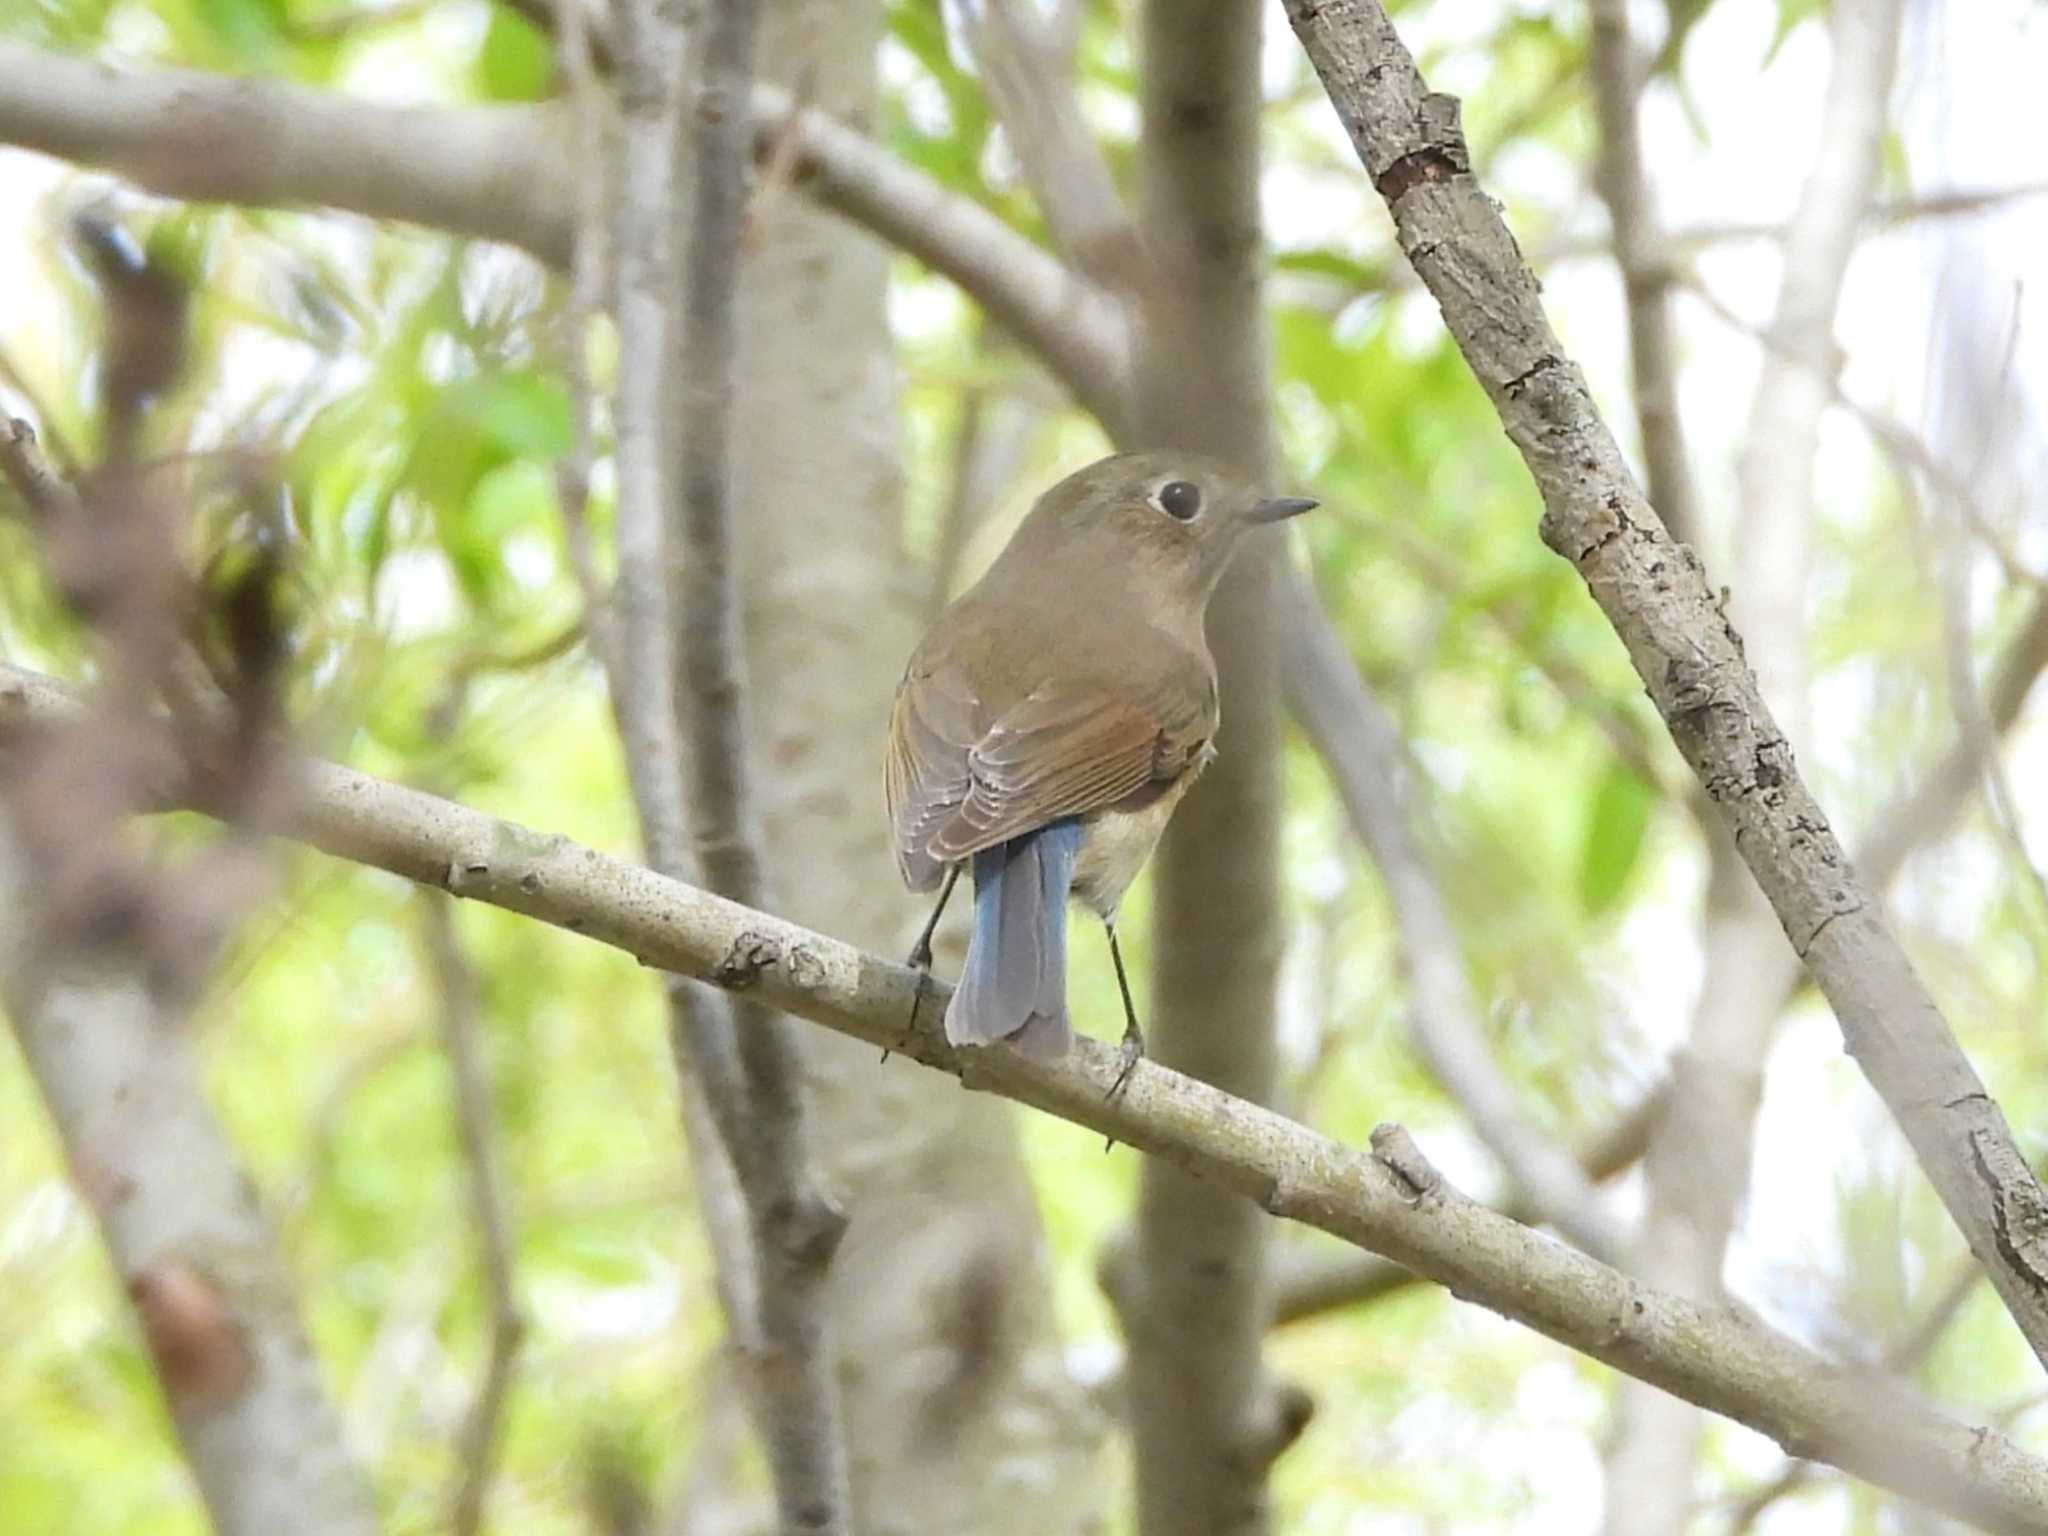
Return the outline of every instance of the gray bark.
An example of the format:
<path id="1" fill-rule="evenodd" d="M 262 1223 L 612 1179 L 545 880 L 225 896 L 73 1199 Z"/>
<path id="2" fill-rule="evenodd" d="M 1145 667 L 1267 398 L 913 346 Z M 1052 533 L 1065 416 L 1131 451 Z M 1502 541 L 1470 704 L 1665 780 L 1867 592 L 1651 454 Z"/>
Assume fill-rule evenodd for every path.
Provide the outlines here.
<path id="1" fill-rule="evenodd" d="M 1149 267 L 1139 295 L 1137 434 L 1143 446 L 1177 445 L 1220 456 L 1263 479 L 1271 464 L 1266 329 L 1261 305 L 1258 176 L 1260 5 L 1254 0 L 1150 0 L 1143 10 L 1141 204 Z M 1177 812 L 1156 859 L 1151 1047 L 1158 1061 L 1255 1102 L 1272 1098 L 1276 1066 L 1272 1008 L 1282 937 L 1277 860 L 1279 802 L 1275 643 L 1269 606 L 1281 540 L 1271 534 L 1250 537 L 1211 604 L 1208 625 L 1223 710 L 1215 761 Z M 1266 1469 L 1301 1430 L 1306 1411 L 1267 1382 L 1261 1354 L 1267 1315 L 1264 1214 L 1156 1159 L 1143 1166 L 1134 1263 L 1114 1290 L 1127 1335 L 1129 1405 L 1137 1458 L 1139 1529 L 1147 1536 L 1261 1532 L 1267 1528 Z"/>
<path id="2" fill-rule="evenodd" d="M 1835 1009 L 1848 1048 L 1899 1121 L 1918 1159 L 2038 1356 L 2048 1359 L 2048 1201 L 2007 1126 L 1798 773 L 1791 748 L 1742 658 L 1741 643 L 1692 553 L 1673 542 L 1636 486 L 1577 369 L 1566 357 L 1541 308 L 1538 287 L 1497 209 L 1473 180 L 1454 99 L 1430 93 L 1380 6 L 1369 0 L 1288 0 L 1289 13 L 1396 224 L 1403 249 L 1439 302 L 1448 326 L 1544 495 L 1543 538 L 1577 569 L 1621 638 L 1648 691 L 1809 970 Z"/>
<path id="3" fill-rule="evenodd" d="M 905 1039 L 904 1024 L 921 985 L 925 1019 L 936 1020 L 951 989 L 846 943 L 570 842 L 332 764 L 308 763 L 287 832 L 327 852 L 590 936 L 652 965 L 733 989 L 756 989 L 765 1002 L 872 1046 L 897 1045 L 911 1059 L 1147 1152 L 1281 1215 L 1373 1250 L 1565 1345 L 1751 1426 L 1785 1446 L 1998 1533 L 2048 1533 L 2048 1463 L 2019 1451 L 1998 1431 L 1960 1424 L 1883 1374 L 1831 1362 L 1749 1317 L 1649 1288 L 1468 1199 L 1441 1181 L 1398 1127 L 1381 1127 L 1370 1153 L 1342 1146 L 1277 1114 L 1154 1064 L 1109 1098 L 1122 1063 L 1116 1048 L 1084 1037 L 1065 1061 L 1038 1064 L 1014 1052 L 951 1049 L 931 1024 Z M 76 700 L 54 680 L 0 663 L 0 742 L 76 715 Z M 972 1446 L 951 1442 L 984 1483 L 990 1481 Z M 1044 1508 L 1034 1503 L 1018 1528 L 1044 1529 Z"/>
<path id="4" fill-rule="evenodd" d="M 245 1174 L 204 1098 L 189 1034 L 162 1010 L 138 960 L 115 946 L 53 945 L 37 926 L 38 889 L 8 818 L 0 815 L 0 981 L 17 1038 L 66 1148 L 73 1178 L 95 1212 L 118 1273 L 143 1324 L 176 1432 L 217 1536 L 268 1536 L 287 1529 L 317 1536 L 372 1536 L 377 1527 L 368 1481 L 355 1464 L 296 1311 L 295 1286 Z"/>
<path id="5" fill-rule="evenodd" d="M 761 778 L 758 801 L 767 859 L 791 916 L 888 952 L 906 951 L 922 914 L 897 881 L 880 799 L 881 733 L 901 666 L 914 644 L 926 593 L 902 550 L 900 445 L 885 304 L 889 251 L 804 199 L 770 192 L 754 206 L 740 293 L 741 410 L 734 423 L 748 641 Z M 857 1529 L 869 1535 L 953 1530 L 1043 1536 L 1086 1530 L 1100 1518 L 1104 1494 L 1097 1471 L 1104 1427 L 1066 1371 L 1054 1325 L 1043 1236 L 1006 1107 L 924 1074 L 882 1067 L 872 1046 L 810 1032 L 804 1044 L 818 1158 L 851 1219 L 831 1279 Z M 812 6 L 781 0 L 766 8 L 760 53 L 765 69 L 847 124 L 863 124 L 871 110 L 879 5 Z"/>
<path id="6" fill-rule="evenodd" d="M 666 509 L 668 572 L 680 656 L 674 678 L 689 815 L 699 866 L 712 890 L 759 906 L 764 885 L 754 813 L 746 658 L 740 634 L 740 586 L 731 437 L 736 410 L 737 290 L 747 206 L 750 132 L 744 117 L 759 18 L 756 0 L 724 0 L 698 19 L 689 99 L 676 126 L 690 142 L 688 196 L 677 186 L 671 212 L 682 224 L 681 319 L 681 353 L 670 357 L 678 418 L 679 494 Z M 809 1117 L 795 1033 L 788 1021 L 749 998 L 733 1001 L 743 1110 L 727 1121 L 727 1146 L 744 1200 L 753 1247 L 759 1339 L 747 1374 L 774 1482 L 780 1527 L 785 1536 L 845 1536 L 851 1529 L 837 1369 L 827 1322 L 829 1263 L 845 1231 L 845 1217 L 821 1190 L 811 1161 Z"/>
<path id="7" fill-rule="evenodd" d="M 1816 367 L 1832 354 L 1834 316 L 1851 249 L 1875 191 L 1878 149 L 1893 75 L 1899 17 L 1897 0 L 1838 6 L 1829 23 L 1836 45 L 1818 145 L 1784 250 L 1784 270 L 1771 331 L 1781 344 L 1766 350 L 1738 469 L 1740 497 L 1732 540 L 1733 613 L 1765 696 L 1793 739 L 1803 735 L 1807 689 L 1806 617 L 1818 425 L 1832 382 Z M 1711 827 L 1703 986 L 1688 1043 L 1672 1066 L 1673 1108 L 1654 1136 L 1646 1162 L 1648 1208 L 1631 1268 L 1643 1278 L 1705 1302 L 1720 1298 L 1726 1248 L 1749 1184 L 1751 1147 L 1765 1061 L 1785 994 L 1780 978 L 1795 962 L 1773 911 L 1727 836 Z M 1636 1384 L 1624 1384 L 1618 1402 L 1620 1429 L 1610 1456 L 1606 1524 L 1609 1536 L 1677 1536 L 1692 1520 L 1694 1468 L 1704 1421 L 1694 1407 Z M 1672 422 L 1666 462 L 1650 459 L 1652 499 L 1662 511 L 1669 496 L 1664 477 L 1685 472 L 1683 441 Z M 1659 392 L 1655 378 L 1642 372 L 1642 328 L 1657 322 L 1631 282 L 1631 328 L 1638 338 L 1638 391 Z M 1617 205 L 1617 254 L 1628 274 L 1633 247 L 1623 239 Z M 1676 394 L 1668 377 L 1660 393 Z M 1671 367 L 1666 337 L 1662 365 Z"/>

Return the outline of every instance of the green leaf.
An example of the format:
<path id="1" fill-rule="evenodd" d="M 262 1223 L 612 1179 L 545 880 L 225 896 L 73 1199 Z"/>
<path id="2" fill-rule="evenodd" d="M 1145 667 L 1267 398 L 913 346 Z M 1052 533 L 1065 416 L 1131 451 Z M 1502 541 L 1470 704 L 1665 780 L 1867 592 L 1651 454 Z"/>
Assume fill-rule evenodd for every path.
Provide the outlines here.
<path id="1" fill-rule="evenodd" d="M 1582 907 L 1588 916 L 1597 916 L 1608 910 L 1621 895 L 1640 858 L 1654 795 L 1653 790 L 1629 770 L 1617 764 L 1610 768 L 1595 797 L 1587 829 L 1581 863 L 1579 889 Z"/>
<path id="2" fill-rule="evenodd" d="M 493 8 L 477 60 L 476 77 L 480 93 L 488 99 L 507 101 L 529 101 L 543 99 L 551 92 L 553 62 L 549 41 L 532 24 L 501 6 Z"/>

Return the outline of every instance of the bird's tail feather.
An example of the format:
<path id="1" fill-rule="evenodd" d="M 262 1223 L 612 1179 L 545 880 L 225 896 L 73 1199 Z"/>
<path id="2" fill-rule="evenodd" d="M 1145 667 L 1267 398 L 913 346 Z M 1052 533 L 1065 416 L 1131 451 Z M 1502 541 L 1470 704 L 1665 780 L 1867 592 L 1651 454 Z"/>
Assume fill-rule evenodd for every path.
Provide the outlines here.
<path id="1" fill-rule="evenodd" d="M 980 1044 L 1005 1038 L 1033 1057 L 1053 1060 L 1066 1052 L 1072 1037 L 1065 1001 L 1066 961 L 1066 905 L 1083 830 L 1077 822 L 1064 820 L 974 855 L 972 871 L 975 884 L 975 916 L 963 974 L 944 1019 L 948 1041 L 958 1044 Z"/>

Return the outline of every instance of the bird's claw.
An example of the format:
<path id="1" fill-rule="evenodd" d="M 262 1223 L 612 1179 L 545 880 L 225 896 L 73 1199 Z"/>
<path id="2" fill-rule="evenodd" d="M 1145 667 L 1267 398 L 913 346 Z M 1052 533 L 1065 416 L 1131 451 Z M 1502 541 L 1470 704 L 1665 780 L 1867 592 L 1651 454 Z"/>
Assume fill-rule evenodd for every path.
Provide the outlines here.
<path id="1" fill-rule="evenodd" d="M 1121 1095 L 1145 1054 L 1143 1037 L 1135 1032 L 1127 1032 L 1121 1042 L 1119 1050 L 1119 1071 L 1105 1097 L 1108 1101 L 1114 1101 Z"/>
<path id="2" fill-rule="evenodd" d="M 909 963 L 916 975 L 910 1012 L 896 1046 L 886 1046 L 882 1048 L 881 1061 L 885 1065 L 894 1050 L 907 1048 L 915 1033 L 918 1014 L 924 991 L 930 975 L 931 952 L 928 945 L 920 944 L 912 953 Z M 923 959 L 918 958 L 921 950 Z"/>

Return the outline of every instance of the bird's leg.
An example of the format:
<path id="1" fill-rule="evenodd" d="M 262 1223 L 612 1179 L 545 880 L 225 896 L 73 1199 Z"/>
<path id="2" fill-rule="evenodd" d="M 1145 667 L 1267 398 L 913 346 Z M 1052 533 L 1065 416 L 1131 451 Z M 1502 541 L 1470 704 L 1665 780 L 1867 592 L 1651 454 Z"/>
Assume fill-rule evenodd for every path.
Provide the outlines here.
<path id="1" fill-rule="evenodd" d="M 913 946 L 907 962 L 917 973 L 910 1014 L 903 1033 L 903 1041 L 907 1042 L 914 1031 L 922 994 L 929 976 L 933 956 L 931 942 L 960 874 L 960 865 L 956 863 L 948 867 L 936 904 Z M 892 1050 L 885 1046 L 881 1061 L 886 1062 Z"/>
<path id="2" fill-rule="evenodd" d="M 1125 1012 L 1126 1026 L 1120 1048 L 1121 1064 L 1119 1072 L 1106 1097 L 1113 1100 L 1125 1087 L 1138 1062 L 1145 1054 L 1145 1040 L 1139 1024 L 1118 942 L 1114 921 L 1105 917 L 1104 925 Z"/>
<path id="3" fill-rule="evenodd" d="M 929 972 L 933 957 L 931 942 L 960 874 L 961 864 L 949 865 L 935 906 L 911 950 L 907 963 L 912 967 L 924 972 Z"/>

